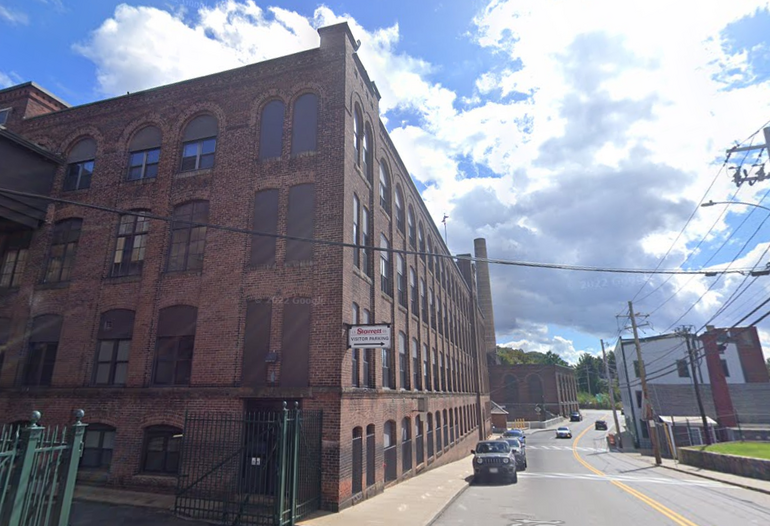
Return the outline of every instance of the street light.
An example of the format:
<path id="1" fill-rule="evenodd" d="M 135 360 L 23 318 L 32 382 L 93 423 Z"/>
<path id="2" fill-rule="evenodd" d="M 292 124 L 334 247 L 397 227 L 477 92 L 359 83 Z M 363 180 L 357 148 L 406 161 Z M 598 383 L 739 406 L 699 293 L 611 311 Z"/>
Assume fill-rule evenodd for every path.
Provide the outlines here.
<path id="1" fill-rule="evenodd" d="M 763 209 L 770 212 L 770 207 L 766 207 L 762 205 L 749 202 L 737 201 L 715 201 L 711 200 L 701 204 L 700 207 L 709 207 L 714 206 L 719 204 L 723 204 L 727 205 L 736 204 L 742 205 L 759 208 Z"/>

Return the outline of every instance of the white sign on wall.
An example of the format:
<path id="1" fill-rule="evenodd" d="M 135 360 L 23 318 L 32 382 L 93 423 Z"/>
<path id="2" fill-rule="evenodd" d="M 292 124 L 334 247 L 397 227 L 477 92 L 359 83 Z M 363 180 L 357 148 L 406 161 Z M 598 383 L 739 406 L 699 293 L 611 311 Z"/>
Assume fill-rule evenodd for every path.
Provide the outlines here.
<path id="1" fill-rule="evenodd" d="M 349 347 L 354 349 L 363 348 L 391 348 L 391 331 L 389 325 L 352 325 L 349 330 Z"/>

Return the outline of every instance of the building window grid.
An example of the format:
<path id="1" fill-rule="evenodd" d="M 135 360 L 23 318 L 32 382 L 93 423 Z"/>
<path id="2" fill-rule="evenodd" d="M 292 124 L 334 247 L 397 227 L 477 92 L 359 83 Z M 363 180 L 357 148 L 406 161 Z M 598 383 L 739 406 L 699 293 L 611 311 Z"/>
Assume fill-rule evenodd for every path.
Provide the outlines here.
<path id="1" fill-rule="evenodd" d="M 380 250 L 380 266 L 381 288 L 382 292 L 392 297 L 393 295 L 393 289 L 392 270 L 390 260 L 390 256 L 389 243 L 384 234 L 381 234 L 380 243 L 380 248 L 384 250 Z"/>
<path id="2" fill-rule="evenodd" d="M 421 390 L 422 388 L 420 380 L 421 379 L 420 370 L 419 345 L 417 339 L 412 339 L 411 358 L 412 356 L 412 367 L 413 389 L 416 390 Z"/>
<path id="3" fill-rule="evenodd" d="M 113 277 L 141 274 L 145 255 L 146 245 L 150 222 L 148 218 L 142 215 L 122 215 L 120 219 L 111 273 Z"/>
<path id="4" fill-rule="evenodd" d="M 430 390 L 429 369 L 428 364 L 429 356 L 429 352 L 427 344 L 423 344 L 422 355 L 422 384 L 424 390 Z"/>
<path id="5" fill-rule="evenodd" d="M 416 247 L 416 242 L 415 240 L 416 236 L 414 215 L 413 211 L 411 206 L 410 206 L 407 213 L 408 239 L 410 247 L 414 250 Z"/>
<path id="6" fill-rule="evenodd" d="M 131 343 L 131 339 L 116 339 L 112 340 L 100 340 L 99 343 L 94 371 L 93 384 L 102 386 L 107 385 L 125 385 L 127 376 L 129 353 Z"/>
<path id="7" fill-rule="evenodd" d="M 207 138 L 195 140 L 183 143 L 182 159 L 181 164 L 180 171 L 184 172 L 212 168 L 214 164 L 215 153 L 216 149 L 216 136 Z"/>
<path id="8" fill-rule="evenodd" d="M 0 246 L 3 250 L 2 257 L 2 266 L 0 269 L 0 288 L 15 288 L 19 287 L 25 270 L 31 236 L 31 232 L 25 232 L 10 233 L 3 240 Z"/>
<path id="9" fill-rule="evenodd" d="M 361 209 L 362 213 L 361 218 L 361 234 L 362 236 L 361 243 L 364 247 L 361 251 L 361 262 L 362 268 L 367 275 L 371 277 L 372 273 L 372 261 L 371 263 L 372 252 L 370 248 L 366 248 L 371 246 L 370 223 L 370 214 L 368 209 L 364 206 Z"/>
<path id="10" fill-rule="evenodd" d="M 193 223 L 208 223 L 209 205 L 208 201 L 197 201 L 178 206 L 174 209 L 172 227 L 170 252 L 168 264 L 168 271 L 202 270 L 203 262 L 205 248 L 206 226 L 197 225 Z"/>
<path id="11" fill-rule="evenodd" d="M 426 286 L 424 278 L 420 278 L 420 288 L 421 310 L 421 318 L 423 322 L 427 324 L 429 320 L 428 311 L 428 303 L 426 291 Z"/>
<path id="12" fill-rule="evenodd" d="M 145 179 L 152 179 L 157 178 L 159 162 L 160 148 L 153 148 L 145 150 L 130 152 L 129 159 L 129 166 L 126 178 L 129 181 Z"/>
<path id="13" fill-rule="evenodd" d="M 360 231 L 359 227 L 360 211 L 360 202 L 358 196 L 354 194 L 353 199 L 353 243 L 360 246 Z M 359 269 L 361 265 L 361 253 L 359 249 L 353 249 L 353 264 Z"/>
<path id="14" fill-rule="evenodd" d="M 64 282 L 69 281 L 74 264 L 82 223 L 81 219 L 70 219 L 59 222 L 54 226 L 53 237 L 48 259 L 44 281 L 46 283 Z"/>
<path id="15" fill-rule="evenodd" d="M 360 387 L 360 378 L 359 359 L 360 349 L 351 349 L 352 365 L 352 376 L 351 381 L 353 387 Z M 359 307 L 357 303 L 353 302 L 352 305 L 352 320 L 353 324 L 359 324 L 360 314 Z"/>
<path id="16" fill-rule="evenodd" d="M 420 314 L 419 303 L 419 298 L 417 280 L 415 271 L 413 267 L 409 267 L 409 275 L 411 294 L 411 310 L 413 315 L 419 318 Z"/>
<path id="17" fill-rule="evenodd" d="M 70 191 L 86 189 L 90 188 L 91 181 L 94 167 L 94 160 L 87 160 L 68 164 L 64 180 L 63 189 L 65 191 Z"/>
<path id="18" fill-rule="evenodd" d="M 114 446 L 116 430 L 109 426 L 98 424 L 91 424 L 86 430 L 83 440 L 83 449 L 80 461 L 80 467 L 84 469 L 97 469 L 108 470 L 110 467 Z"/>
<path id="19" fill-rule="evenodd" d="M 404 257 L 400 254 L 396 254 L 397 268 L 397 276 L 398 298 L 399 303 L 403 308 L 408 308 L 408 299 Z"/>
<path id="20" fill-rule="evenodd" d="M 150 473 L 173 475 L 178 474 L 181 443 L 183 434 L 182 430 L 165 426 L 149 427 L 145 433 L 145 441 L 142 467 L 142 471 Z"/>
<path id="21" fill-rule="evenodd" d="M 409 379 L 408 362 L 406 351 L 406 334 L 400 331 L 398 343 L 399 357 L 400 384 L 400 388 L 406 390 L 410 389 Z"/>
<path id="22" fill-rule="evenodd" d="M 161 337 L 157 339 L 155 366 L 153 378 L 153 384 L 159 386 L 190 385 L 194 342 L 194 336 L 187 335 L 185 336 L 177 336 Z"/>

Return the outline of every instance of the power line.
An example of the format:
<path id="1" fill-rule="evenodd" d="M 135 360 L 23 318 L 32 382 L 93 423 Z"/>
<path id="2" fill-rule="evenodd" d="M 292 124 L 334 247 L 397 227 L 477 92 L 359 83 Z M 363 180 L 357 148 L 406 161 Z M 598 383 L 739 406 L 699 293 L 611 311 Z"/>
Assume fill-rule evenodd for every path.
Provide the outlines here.
<path id="1" fill-rule="evenodd" d="M 654 270 L 646 269 L 600 267 L 547 263 L 528 262 L 490 258 L 480 258 L 466 254 L 462 255 L 456 255 L 399 249 L 390 247 L 386 248 L 315 238 L 306 238 L 275 233 L 267 233 L 244 228 L 214 224 L 215 223 L 189 221 L 150 213 L 145 211 L 127 210 L 64 199 L 51 197 L 43 195 L 0 188 L 0 194 L 7 194 L 35 198 L 52 202 L 82 207 L 117 214 L 139 216 L 151 219 L 172 223 L 182 224 L 195 227 L 203 227 L 244 234 L 305 242 L 338 247 L 360 249 L 398 254 L 425 256 L 456 260 L 462 260 L 502 265 L 559 270 L 612 273 L 635 274 L 676 274 L 689 275 L 742 274 L 752 269 L 746 269 L 707 270 L 659 269 Z"/>

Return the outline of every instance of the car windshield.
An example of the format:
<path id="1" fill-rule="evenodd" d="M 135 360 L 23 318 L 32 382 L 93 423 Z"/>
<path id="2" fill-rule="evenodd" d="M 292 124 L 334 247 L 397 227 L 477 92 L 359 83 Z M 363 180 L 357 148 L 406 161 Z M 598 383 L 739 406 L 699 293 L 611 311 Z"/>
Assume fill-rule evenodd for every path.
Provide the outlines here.
<path id="1" fill-rule="evenodd" d="M 476 448 L 476 453 L 503 453 L 511 451 L 508 443 L 504 442 L 485 442 L 483 443 L 479 443 Z"/>
<path id="2" fill-rule="evenodd" d="M 560 431 L 566 431 L 570 430 L 566 427 L 561 427 L 557 429 Z"/>
<path id="3" fill-rule="evenodd" d="M 519 430 L 509 430 L 504 433 L 504 436 L 510 436 L 515 437 L 522 436 L 523 434 L 523 432 Z"/>
<path id="4" fill-rule="evenodd" d="M 516 449 L 520 449 L 521 447 L 521 442 L 516 438 L 510 438 L 506 440 L 510 447 Z"/>

